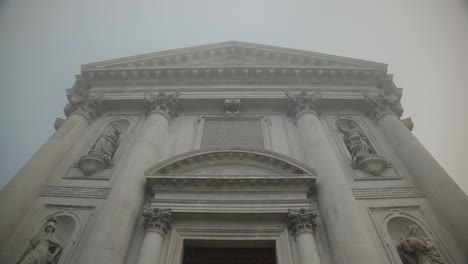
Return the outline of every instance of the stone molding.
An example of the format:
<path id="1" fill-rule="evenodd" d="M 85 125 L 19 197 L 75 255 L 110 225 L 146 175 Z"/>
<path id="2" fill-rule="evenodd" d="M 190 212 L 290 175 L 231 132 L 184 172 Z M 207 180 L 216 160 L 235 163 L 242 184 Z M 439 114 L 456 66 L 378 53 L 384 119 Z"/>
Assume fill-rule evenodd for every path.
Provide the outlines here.
<path id="1" fill-rule="evenodd" d="M 318 215 L 318 211 L 315 209 L 308 209 L 302 208 L 296 210 L 290 209 L 288 212 L 288 219 L 289 227 L 292 231 L 293 236 L 296 236 L 304 232 L 310 232 L 314 233 L 317 226 L 316 219 Z"/>
<path id="2" fill-rule="evenodd" d="M 164 236 L 171 228 L 171 223 L 174 217 L 173 216 L 170 209 L 164 209 L 155 208 L 151 209 L 144 209 L 144 212 L 142 213 L 143 219 L 143 225 L 144 229 L 148 232 L 157 232 Z"/>
<path id="3" fill-rule="evenodd" d="M 197 166 L 202 163 L 216 162 L 229 160 L 237 162 L 245 161 L 250 163 L 254 162 L 277 170 L 283 173 L 280 174 L 303 175 L 318 175 L 315 171 L 304 164 L 287 156 L 274 152 L 261 149 L 247 148 L 234 148 L 213 148 L 201 149 L 184 153 L 168 159 L 152 167 L 146 171 L 146 175 L 171 175 L 178 174 L 179 171 L 185 170 L 193 166 Z"/>
<path id="4" fill-rule="evenodd" d="M 355 199 L 379 199 L 400 198 L 408 198 L 425 197 L 421 190 L 417 187 L 402 187 L 400 188 L 384 188 L 362 189 L 353 189 L 352 191 Z"/>
<path id="5" fill-rule="evenodd" d="M 164 92 L 159 92 L 158 94 L 154 94 L 150 93 L 145 94 L 145 100 L 147 104 L 147 111 L 148 115 L 155 113 L 159 113 L 163 115 L 170 120 L 178 115 L 179 105 L 179 97 L 180 93 L 176 92 L 168 95 Z"/>
<path id="6" fill-rule="evenodd" d="M 365 97 L 365 114 L 376 122 L 384 116 L 389 115 L 394 115 L 399 118 L 400 118 L 404 110 L 403 110 L 402 106 L 398 97 L 394 92 L 389 94 L 370 95 L 366 94 Z"/>
<path id="7" fill-rule="evenodd" d="M 89 123 L 90 123 L 96 118 L 102 115 L 102 109 L 103 111 L 102 105 L 103 97 L 102 95 L 90 96 L 88 95 L 72 94 L 69 101 L 64 108 L 64 113 L 67 118 L 73 114 L 77 114 L 81 115 L 87 119 Z"/>
<path id="8" fill-rule="evenodd" d="M 288 110 L 287 115 L 297 119 L 303 114 L 307 113 L 320 114 L 319 109 L 322 98 L 320 92 L 309 94 L 304 91 L 298 95 L 288 92 L 285 93 L 287 98 L 288 104 Z"/>
<path id="9" fill-rule="evenodd" d="M 304 189 L 311 189 L 315 186 L 316 176 L 308 175 L 267 175 L 263 176 L 251 175 L 224 175 L 221 177 L 217 175 L 173 175 L 169 176 L 146 176 L 147 186 L 156 194 L 160 189 L 164 190 L 168 188 L 196 188 L 201 189 L 238 188 L 255 188 L 255 191 L 259 191 L 259 188 L 268 188 L 285 189 L 295 188 Z"/>
<path id="10" fill-rule="evenodd" d="M 99 188 L 79 187 L 75 187 L 53 186 L 47 186 L 42 190 L 41 196 L 64 197 L 85 198 L 89 198 L 106 199 L 108 196 L 111 190 L 110 188 Z"/>
<path id="11" fill-rule="evenodd" d="M 239 115 L 240 113 L 240 107 L 241 103 L 240 99 L 236 98 L 231 98 L 229 99 L 225 99 L 224 102 L 225 111 L 225 115 Z"/>

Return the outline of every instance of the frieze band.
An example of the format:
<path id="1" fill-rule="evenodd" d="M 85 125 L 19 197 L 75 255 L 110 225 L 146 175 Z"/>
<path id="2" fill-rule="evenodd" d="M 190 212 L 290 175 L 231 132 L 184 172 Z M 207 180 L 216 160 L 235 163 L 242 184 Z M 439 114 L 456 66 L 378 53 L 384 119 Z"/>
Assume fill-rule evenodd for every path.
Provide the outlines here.
<path id="1" fill-rule="evenodd" d="M 405 198 L 424 197 L 424 195 L 419 188 L 415 187 L 406 187 L 404 188 L 385 188 L 363 189 L 353 189 L 353 194 L 356 199 L 377 199 L 398 198 Z"/>
<path id="2" fill-rule="evenodd" d="M 41 196 L 65 197 L 88 198 L 106 199 L 110 192 L 111 188 L 97 188 L 75 187 L 51 186 L 48 186 L 42 191 Z"/>

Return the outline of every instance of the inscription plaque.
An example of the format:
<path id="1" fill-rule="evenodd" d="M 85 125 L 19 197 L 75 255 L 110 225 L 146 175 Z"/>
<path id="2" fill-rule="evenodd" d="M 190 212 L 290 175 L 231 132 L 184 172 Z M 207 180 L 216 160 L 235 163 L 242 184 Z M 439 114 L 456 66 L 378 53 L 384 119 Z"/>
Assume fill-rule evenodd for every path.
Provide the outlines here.
<path id="1" fill-rule="evenodd" d="M 200 147 L 244 147 L 264 148 L 264 141 L 261 120 L 260 118 L 254 119 L 236 118 L 207 118 L 205 120 Z"/>

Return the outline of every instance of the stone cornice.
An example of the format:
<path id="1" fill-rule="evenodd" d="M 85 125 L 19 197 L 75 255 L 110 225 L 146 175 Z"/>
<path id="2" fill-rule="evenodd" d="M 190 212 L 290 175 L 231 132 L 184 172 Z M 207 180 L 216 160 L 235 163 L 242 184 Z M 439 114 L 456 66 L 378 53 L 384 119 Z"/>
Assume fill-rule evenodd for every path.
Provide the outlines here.
<path id="1" fill-rule="evenodd" d="M 90 124 L 95 118 L 99 117 L 102 113 L 102 107 L 103 95 L 97 95 L 93 96 L 77 94 L 72 94 L 69 101 L 64 108 L 64 113 L 67 118 L 74 114 L 78 114 L 81 115 L 88 120 Z"/>
<path id="2" fill-rule="evenodd" d="M 175 188 L 197 188 L 202 189 L 237 188 L 250 188 L 248 189 L 256 188 L 257 190 L 265 188 L 269 190 L 274 189 L 302 189 L 309 190 L 315 187 L 316 176 L 308 175 L 234 175 L 225 175 L 221 176 L 217 175 L 169 175 L 165 176 L 146 176 L 147 185 L 149 189 L 155 193 L 160 189 Z"/>
<path id="3" fill-rule="evenodd" d="M 167 231 L 171 229 L 171 223 L 173 219 L 172 212 L 171 214 L 171 209 L 164 209 L 154 208 L 152 209 L 144 209 L 144 212 L 142 214 L 144 220 L 143 225 L 144 229 L 148 232 L 157 232 L 163 235 L 167 234 Z"/>
<path id="4" fill-rule="evenodd" d="M 310 113 L 319 114 L 319 109 L 322 98 L 320 93 L 318 92 L 310 94 L 306 92 L 301 92 L 301 94 L 297 95 L 287 92 L 286 91 L 286 95 L 288 103 L 288 110 L 287 115 L 297 119 L 302 115 L 306 113 Z"/>
<path id="5" fill-rule="evenodd" d="M 309 82 L 314 83 L 326 82 L 335 83 L 339 82 L 366 83 L 378 84 L 382 80 L 386 79 L 386 70 L 380 69 L 332 68 L 334 67 L 321 68 L 299 67 L 282 67 L 278 66 L 260 67 L 248 66 L 246 67 L 185 67 L 181 68 L 177 67 L 171 68 L 167 67 L 159 68 L 134 68 L 87 70 L 82 71 L 82 75 L 80 78 L 86 80 L 88 84 L 97 83 L 105 83 L 128 82 L 134 83 L 185 82 L 198 82 L 202 81 L 223 82 L 236 82 L 243 83 L 255 81 L 264 82 L 295 83 Z"/>
<path id="6" fill-rule="evenodd" d="M 390 115 L 394 115 L 399 118 L 400 118 L 404 110 L 403 109 L 397 94 L 393 93 L 389 93 L 391 94 L 367 95 L 365 97 L 365 109 L 366 115 L 372 119 L 377 123 L 383 116 Z"/>
<path id="7" fill-rule="evenodd" d="M 178 116 L 179 101 L 179 97 L 180 93 L 177 92 L 167 95 L 163 92 L 159 92 L 158 94 L 153 94 L 149 93 L 145 95 L 145 100 L 147 104 L 147 111 L 148 115 L 154 113 L 158 113 L 162 114 L 168 118 L 169 120 L 174 117 Z"/>
<path id="8" fill-rule="evenodd" d="M 425 197 L 421 190 L 417 187 L 401 187 L 399 188 L 389 188 L 355 189 L 352 190 L 355 199 L 381 199 L 410 198 Z"/>
<path id="9" fill-rule="evenodd" d="M 296 236 L 304 232 L 314 232 L 316 228 L 317 224 L 315 219 L 316 219 L 318 215 L 318 211 L 314 209 L 306 209 L 302 208 L 297 210 L 289 210 L 288 215 L 289 228 L 292 230 L 292 235 Z"/>

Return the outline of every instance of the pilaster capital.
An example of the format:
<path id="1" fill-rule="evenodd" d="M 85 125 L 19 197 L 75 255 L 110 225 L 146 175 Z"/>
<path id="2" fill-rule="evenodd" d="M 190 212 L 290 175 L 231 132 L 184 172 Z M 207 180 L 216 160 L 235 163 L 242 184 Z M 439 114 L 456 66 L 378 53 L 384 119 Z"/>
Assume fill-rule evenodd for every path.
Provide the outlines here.
<path id="1" fill-rule="evenodd" d="M 73 94 L 64 108 L 64 113 L 67 118 L 73 114 L 77 114 L 81 115 L 88 120 L 90 124 L 95 118 L 99 117 L 102 113 L 102 101 L 103 95 L 92 96 L 86 95 Z"/>
<path id="2" fill-rule="evenodd" d="M 159 113 L 167 117 L 169 121 L 174 117 L 178 116 L 179 104 L 179 97 L 180 93 L 176 92 L 168 95 L 164 92 L 159 92 L 158 94 L 154 94 L 150 93 L 145 94 L 145 100 L 147 104 L 147 114 L 149 115 L 153 113 Z"/>
<path id="3" fill-rule="evenodd" d="M 376 122 L 384 116 L 389 115 L 394 115 L 399 118 L 400 118 L 404 110 L 403 110 L 402 106 L 398 97 L 395 93 L 389 93 L 389 94 L 373 96 L 366 94 L 365 97 L 365 114 Z"/>
<path id="4" fill-rule="evenodd" d="M 292 231 L 292 235 L 296 236 L 303 232 L 310 232 L 314 233 L 317 225 L 315 220 L 318 215 L 318 211 L 315 209 L 308 209 L 303 208 L 295 210 L 292 209 L 288 210 L 288 217 L 289 227 Z"/>
<path id="5" fill-rule="evenodd" d="M 151 231 L 158 232 L 164 236 L 167 232 L 167 231 L 171 229 L 171 223 L 173 219 L 172 212 L 171 214 L 171 209 L 163 209 L 156 208 L 152 209 L 144 209 L 142 215 L 144 219 L 143 226 L 147 232 Z"/>
<path id="6" fill-rule="evenodd" d="M 306 113 L 310 113 L 319 114 L 318 108 L 320 107 L 321 100 L 322 100 L 320 92 L 309 94 L 304 91 L 297 95 L 287 92 L 285 93 L 288 101 L 288 110 L 287 115 L 293 117 L 297 119 L 302 115 Z"/>

